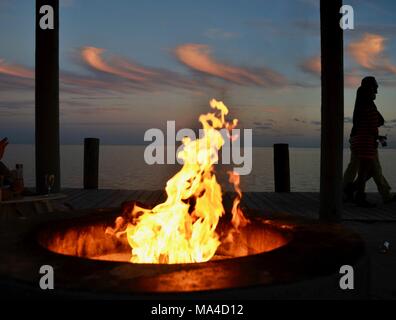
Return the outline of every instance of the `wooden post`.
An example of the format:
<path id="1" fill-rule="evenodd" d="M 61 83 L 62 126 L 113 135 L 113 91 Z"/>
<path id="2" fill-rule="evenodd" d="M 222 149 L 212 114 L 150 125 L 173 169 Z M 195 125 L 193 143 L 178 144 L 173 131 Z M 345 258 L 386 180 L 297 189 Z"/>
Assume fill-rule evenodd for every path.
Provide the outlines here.
<path id="1" fill-rule="evenodd" d="M 84 189 L 98 189 L 98 184 L 99 162 L 99 145 L 100 141 L 96 138 L 85 138 L 84 143 L 84 184 Z"/>
<path id="2" fill-rule="evenodd" d="M 343 31 L 340 27 L 342 0 L 320 0 L 321 35 L 322 95 L 321 120 L 322 124 L 321 135 L 321 167 L 320 190 L 320 219 L 326 221 L 340 221 L 342 213 L 342 181 L 343 159 L 343 138 L 344 116 L 344 86 L 343 63 Z"/>
<path id="3" fill-rule="evenodd" d="M 36 177 L 36 189 L 38 193 L 46 193 L 47 189 L 45 175 L 52 174 L 56 177 L 52 189 L 55 193 L 60 191 L 60 163 L 59 128 L 59 0 L 36 0 L 36 27 L 35 78 L 35 127 Z"/>
<path id="4" fill-rule="evenodd" d="M 275 192 L 290 192 L 290 172 L 289 157 L 289 153 L 288 144 L 274 144 L 273 148 L 274 152 L 274 172 Z"/>

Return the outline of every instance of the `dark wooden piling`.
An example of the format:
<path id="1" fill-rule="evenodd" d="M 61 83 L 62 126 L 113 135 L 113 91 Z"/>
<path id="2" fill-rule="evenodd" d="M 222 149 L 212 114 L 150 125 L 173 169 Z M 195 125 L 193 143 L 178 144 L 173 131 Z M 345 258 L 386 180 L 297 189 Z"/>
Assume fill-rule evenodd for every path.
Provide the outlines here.
<path id="1" fill-rule="evenodd" d="M 321 113 L 321 120 L 322 124 L 321 135 L 321 167 L 320 190 L 320 219 L 327 221 L 337 221 L 341 219 L 342 211 L 342 181 L 343 159 L 343 138 L 344 116 L 344 91 L 343 58 L 343 31 L 340 25 L 342 0 L 320 0 L 320 7 L 321 29 L 321 64 L 322 68 L 321 75 L 322 82 Z"/>
<path id="2" fill-rule="evenodd" d="M 37 192 L 46 194 L 47 190 L 45 175 L 52 174 L 56 177 L 52 189 L 55 193 L 60 190 L 60 157 L 59 134 L 59 0 L 36 0 L 36 26 L 35 79 L 35 120 L 36 186 Z M 45 12 L 40 13 L 40 9 L 47 4 L 53 8 L 53 28 L 42 29 L 40 26 L 40 20 L 45 16 Z"/>
<path id="3" fill-rule="evenodd" d="M 288 144 L 274 144 L 273 148 L 274 152 L 274 172 L 275 192 L 290 192 L 290 175 L 289 152 L 289 148 Z"/>
<path id="4" fill-rule="evenodd" d="M 98 185 L 99 163 L 99 146 L 100 140 L 96 138 L 85 138 L 84 143 L 84 180 L 83 178 L 84 189 L 98 189 Z"/>

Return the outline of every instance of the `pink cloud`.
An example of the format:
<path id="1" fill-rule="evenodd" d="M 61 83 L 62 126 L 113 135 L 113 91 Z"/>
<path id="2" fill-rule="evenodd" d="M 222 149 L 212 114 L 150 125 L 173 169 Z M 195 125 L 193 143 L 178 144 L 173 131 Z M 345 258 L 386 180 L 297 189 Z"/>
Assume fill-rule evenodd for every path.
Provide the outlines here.
<path id="1" fill-rule="evenodd" d="M 60 79 L 61 91 L 78 94 L 84 93 L 95 90 L 100 89 L 116 91 L 121 91 L 126 88 L 121 85 L 115 86 L 111 81 L 104 81 L 98 78 L 82 76 L 74 73 L 62 72 L 60 74 Z M 6 88 L 12 88 L 19 89 L 23 88 L 34 89 L 35 72 L 33 68 L 29 68 L 19 65 L 7 63 L 4 59 L 0 59 L 0 77 L 1 85 Z"/>
<path id="2" fill-rule="evenodd" d="M 319 55 L 306 59 L 301 65 L 301 69 L 305 72 L 320 76 L 321 72 L 321 58 Z"/>
<path id="3" fill-rule="evenodd" d="M 354 88 L 359 87 L 361 83 L 362 77 L 363 79 L 362 75 L 359 75 L 357 71 L 355 69 L 350 72 L 346 73 L 345 72 L 344 78 L 345 84 L 347 87 Z"/>
<path id="4" fill-rule="evenodd" d="M 22 66 L 10 64 L 6 63 L 3 59 L 0 59 L 0 74 L 16 77 L 28 79 L 34 79 L 34 71 L 30 69 L 26 68 Z"/>
<path id="5" fill-rule="evenodd" d="M 95 70 L 121 77 L 129 80 L 138 82 L 146 80 L 146 77 L 149 72 L 142 68 L 131 64 L 127 64 L 122 61 L 120 62 L 118 59 L 118 63 L 122 66 L 113 66 L 108 63 L 104 60 L 102 56 L 104 49 L 93 47 L 84 47 L 81 51 L 81 56 L 84 62 L 89 66 Z"/>
<path id="6" fill-rule="evenodd" d="M 301 63 L 300 67 L 304 72 L 312 74 L 318 77 L 320 77 L 321 73 L 321 59 L 320 55 L 318 55 L 307 59 Z M 354 70 L 345 70 L 344 74 L 344 78 L 345 86 L 351 88 L 355 88 L 359 86 L 361 82 L 362 77 L 359 73 L 357 69 L 352 69 Z"/>
<path id="7" fill-rule="evenodd" d="M 212 56 L 209 46 L 200 44 L 189 43 L 178 46 L 174 51 L 178 60 L 191 69 L 202 73 L 208 75 L 222 79 L 236 84 L 243 85 L 272 86 L 282 86 L 288 83 L 287 81 L 283 76 L 276 72 L 267 68 L 251 69 L 233 66 L 216 61 Z"/>
<path id="8" fill-rule="evenodd" d="M 366 33 L 362 38 L 357 41 L 351 42 L 348 47 L 348 52 L 354 59 L 358 64 L 367 69 L 375 69 L 378 61 L 382 57 L 380 56 L 384 50 L 384 46 L 385 38 L 379 35 Z"/>
<path id="9" fill-rule="evenodd" d="M 103 56 L 104 49 L 89 47 L 83 47 L 79 53 L 84 66 L 95 72 L 93 76 L 89 76 L 63 71 L 60 72 L 60 79 L 61 91 L 74 94 L 84 94 L 101 90 L 125 93 L 129 93 L 133 91 L 154 91 L 165 85 L 192 90 L 197 90 L 198 85 L 193 81 L 173 72 L 157 68 L 146 68 L 122 58 L 113 56 L 108 62 Z M 2 59 L 0 59 L 0 77 L 1 87 L 6 88 L 25 88 L 34 89 L 34 69 L 24 67 L 19 65 L 7 63 Z"/>
<path id="10" fill-rule="evenodd" d="M 105 50 L 101 48 L 91 47 L 83 47 L 80 52 L 80 55 L 85 66 L 96 73 L 98 72 L 110 75 L 114 77 L 118 80 L 126 80 L 130 82 L 129 85 L 134 89 L 149 91 L 156 90 L 163 86 L 172 86 L 176 88 L 180 88 L 190 90 L 197 90 L 199 86 L 207 85 L 203 82 L 199 83 L 192 79 L 172 71 L 160 68 L 146 67 L 138 64 L 122 57 L 112 55 L 108 58 L 104 57 Z"/>
<path id="11" fill-rule="evenodd" d="M 384 71 L 396 74 L 396 66 L 390 62 L 389 58 L 384 55 L 385 50 L 386 38 L 382 36 L 377 34 L 365 33 L 361 38 L 356 41 L 351 42 L 347 48 L 348 52 L 355 62 L 365 69 L 370 70 Z"/>
<path id="12" fill-rule="evenodd" d="M 82 94 L 100 90 L 126 93 L 136 91 L 147 91 L 152 92 L 166 89 L 167 87 L 188 90 L 194 93 L 209 89 L 219 90 L 223 85 L 208 77 L 194 77 L 182 74 L 165 69 L 143 66 L 125 58 L 105 53 L 105 49 L 87 46 L 80 49 L 78 53 L 82 66 L 89 69 L 94 75 L 84 75 L 76 73 L 61 71 L 60 76 L 61 91 L 76 94 Z M 177 48 L 175 52 L 179 60 L 193 70 L 240 85 L 250 85 L 268 87 L 285 86 L 288 82 L 283 76 L 272 70 L 264 68 L 245 68 L 232 66 L 215 61 L 210 55 L 208 46 L 186 44 Z M 34 69 L 7 63 L 0 59 L 0 80 L 4 88 L 34 88 Z"/>

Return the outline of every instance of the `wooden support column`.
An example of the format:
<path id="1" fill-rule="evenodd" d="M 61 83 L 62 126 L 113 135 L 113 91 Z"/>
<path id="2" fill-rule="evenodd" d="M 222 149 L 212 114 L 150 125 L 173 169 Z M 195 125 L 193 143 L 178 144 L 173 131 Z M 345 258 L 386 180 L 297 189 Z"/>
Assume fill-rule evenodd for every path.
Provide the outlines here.
<path id="1" fill-rule="evenodd" d="M 52 190 L 59 193 L 60 187 L 60 153 L 59 130 L 59 0 L 36 0 L 36 27 L 35 78 L 35 141 L 36 163 L 36 188 L 39 193 L 47 193 L 45 174 L 51 174 L 55 175 L 55 182 Z"/>
<path id="2" fill-rule="evenodd" d="M 84 143 L 84 177 L 83 179 L 84 189 L 98 189 L 99 175 L 99 148 L 100 140 L 96 138 L 85 138 Z"/>
<path id="3" fill-rule="evenodd" d="M 289 144 L 274 144 L 273 148 L 274 154 L 274 174 L 275 192 L 290 192 L 290 175 L 289 152 Z"/>
<path id="4" fill-rule="evenodd" d="M 320 219 L 324 221 L 340 221 L 342 213 L 342 184 L 343 162 L 343 138 L 344 116 L 344 86 L 343 63 L 343 31 L 340 27 L 342 0 L 320 0 L 320 7 L 321 31 L 321 63 L 322 67 L 321 78 L 322 85 L 321 108 L 321 120 L 322 124 L 321 135 L 321 166 L 320 189 Z"/>

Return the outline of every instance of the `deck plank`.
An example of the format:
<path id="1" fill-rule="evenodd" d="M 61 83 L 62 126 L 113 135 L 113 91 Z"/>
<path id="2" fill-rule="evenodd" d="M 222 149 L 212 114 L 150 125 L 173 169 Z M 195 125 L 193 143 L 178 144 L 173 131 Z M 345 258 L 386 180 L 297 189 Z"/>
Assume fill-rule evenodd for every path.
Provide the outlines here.
<path id="1" fill-rule="evenodd" d="M 275 202 L 266 195 L 266 193 L 261 192 L 259 193 L 252 193 L 253 196 L 259 204 L 259 208 L 262 209 L 267 210 L 271 212 L 279 212 L 284 210 L 284 209 L 279 207 Z"/>
<path id="2" fill-rule="evenodd" d="M 243 194 L 242 201 L 243 206 L 269 213 L 276 212 L 287 212 L 289 213 L 317 219 L 319 214 L 319 193 L 305 192 L 280 193 L 260 192 L 247 192 Z M 125 201 L 139 200 L 141 202 L 153 206 L 166 200 L 166 193 L 162 190 L 153 191 L 141 190 L 114 190 L 110 189 L 96 190 L 87 190 L 68 188 L 61 191 L 68 196 L 65 202 L 72 204 L 72 208 L 79 209 L 106 207 L 118 207 Z M 379 203 L 377 207 L 371 209 L 359 208 L 351 203 L 345 203 L 343 211 L 343 220 L 350 220 L 375 221 L 396 221 L 396 203 L 386 205 Z M 227 191 L 224 195 L 224 207 L 229 209 L 236 194 Z M 370 194 L 368 199 L 380 199 L 374 194 Z"/>
<path id="3" fill-rule="evenodd" d="M 105 196 L 102 194 L 101 193 L 99 201 L 96 202 L 96 207 L 99 208 L 109 207 L 110 205 L 114 200 L 114 198 L 119 199 L 121 194 L 122 194 L 121 190 L 113 190 L 110 192 Z"/>
<path id="4" fill-rule="evenodd" d="M 153 191 L 149 199 L 148 200 L 150 205 L 154 207 L 155 206 L 162 202 L 161 200 L 160 202 L 160 198 L 162 195 L 162 190 L 155 190 L 157 191 Z"/>
<path id="5" fill-rule="evenodd" d="M 119 194 L 112 199 L 111 200 L 109 204 L 110 207 L 119 207 L 125 202 L 131 201 L 138 200 L 141 193 L 139 190 L 120 190 Z"/>

